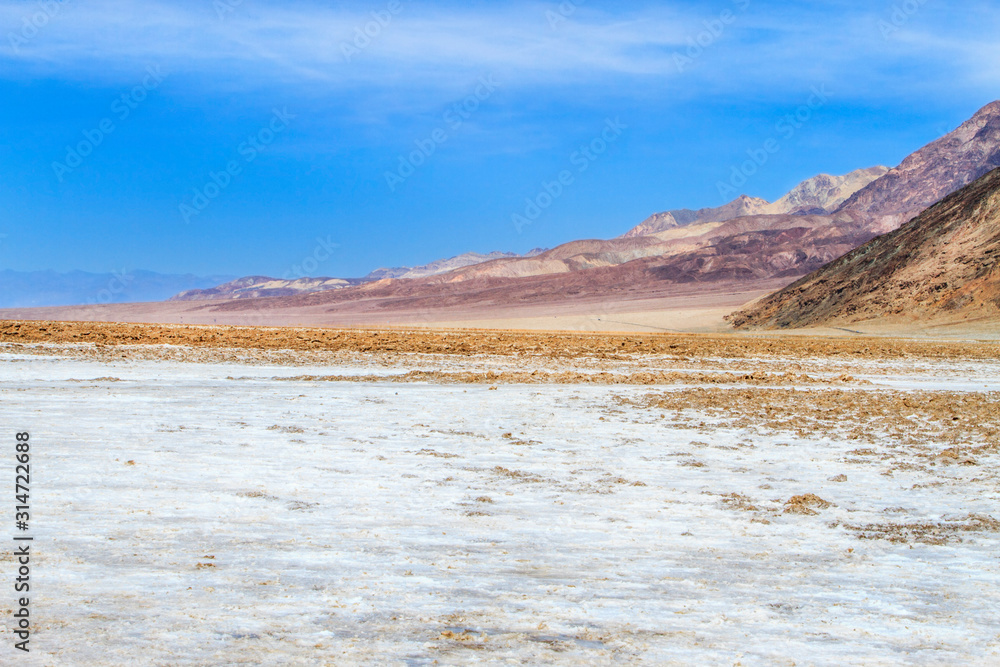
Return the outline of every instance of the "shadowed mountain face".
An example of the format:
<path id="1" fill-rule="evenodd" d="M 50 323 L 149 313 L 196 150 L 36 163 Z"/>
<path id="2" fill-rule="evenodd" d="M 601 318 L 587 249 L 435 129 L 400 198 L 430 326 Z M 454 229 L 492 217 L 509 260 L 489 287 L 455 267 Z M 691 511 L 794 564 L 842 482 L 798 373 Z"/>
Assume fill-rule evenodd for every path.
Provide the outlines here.
<path id="1" fill-rule="evenodd" d="M 841 211 L 855 211 L 874 217 L 886 218 L 888 224 L 897 226 L 913 218 L 929 206 L 1000 166 L 1000 101 L 995 101 L 983 108 L 959 128 L 907 157 L 900 165 L 856 193 L 840 206 Z"/>
<path id="2" fill-rule="evenodd" d="M 965 320 L 1000 319 L 1000 172 L 999 168 L 943 200 L 898 230 L 879 237 L 783 290 L 732 316 L 731 321 L 737 327 L 792 328 L 854 322 L 884 317 L 926 320 Z"/>

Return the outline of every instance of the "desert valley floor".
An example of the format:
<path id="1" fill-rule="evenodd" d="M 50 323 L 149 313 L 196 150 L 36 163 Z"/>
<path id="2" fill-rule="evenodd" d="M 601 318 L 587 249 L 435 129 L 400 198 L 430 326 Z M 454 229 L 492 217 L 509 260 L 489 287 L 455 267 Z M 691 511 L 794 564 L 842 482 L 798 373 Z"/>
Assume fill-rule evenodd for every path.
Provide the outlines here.
<path id="1" fill-rule="evenodd" d="M 35 551 L 31 665 L 182 665 L 523 664 L 932 665 L 1000 663 L 1000 475 L 1000 346 L 995 342 L 855 338 L 299 330 L 34 323 L 0 325 L 0 422 L 8 432 L 31 431 Z M 9 618 L 12 595 L 4 595 L 0 613 Z M 6 622 L 0 630 L 5 649 L 12 639 Z M 4 575 L 14 561 L 5 548 Z"/>

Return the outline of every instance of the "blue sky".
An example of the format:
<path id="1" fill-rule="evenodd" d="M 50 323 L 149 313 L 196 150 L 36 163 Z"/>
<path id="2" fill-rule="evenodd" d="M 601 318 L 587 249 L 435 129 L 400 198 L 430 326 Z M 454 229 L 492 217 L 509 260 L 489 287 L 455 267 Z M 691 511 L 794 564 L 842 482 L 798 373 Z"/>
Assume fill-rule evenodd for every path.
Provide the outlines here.
<path id="1" fill-rule="evenodd" d="M 334 2 L 74 0 L 0 1 L 0 270 L 148 270 L 177 273 L 359 276 L 378 266 L 411 265 L 468 251 L 525 250 L 580 238 L 617 236 L 656 210 L 721 205 L 720 183 L 770 138 L 781 146 L 740 189 L 772 201 L 807 176 L 899 162 L 906 154 L 952 129 L 1000 94 L 1000 8 L 996 2 L 963 2 L 961 13 L 938 0 L 882 2 L 773 2 L 762 0 L 671 2 Z M 814 103 L 791 133 L 779 120 Z"/>

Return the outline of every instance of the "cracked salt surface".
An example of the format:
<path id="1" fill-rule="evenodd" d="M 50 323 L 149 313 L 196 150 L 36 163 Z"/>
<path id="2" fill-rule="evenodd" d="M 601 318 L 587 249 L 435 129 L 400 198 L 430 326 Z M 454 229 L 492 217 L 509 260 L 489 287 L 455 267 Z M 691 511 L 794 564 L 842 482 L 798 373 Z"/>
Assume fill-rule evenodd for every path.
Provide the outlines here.
<path id="1" fill-rule="evenodd" d="M 94 665 L 134 663 L 172 665 L 267 664 L 710 664 L 996 664 L 1000 661 L 998 532 L 973 530 L 937 543 L 862 538 L 846 526 L 900 522 L 968 523 L 968 515 L 999 516 L 996 456 L 981 456 L 977 465 L 896 471 L 887 478 L 882 465 L 850 459 L 859 445 L 833 432 L 811 436 L 741 430 L 693 410 L 683 425 L 616 398 L 640 400 L 652 388 L 584 385 L 454 385 L 271 380 L 313 371 L 304 368 L 124 360 L 110 364 L 76 359 L 0 356 L 0 424 L 32 430 L 34 551 L 32 664 Z M 812 491 L 834 505 L 813 515 L 783 513 L 788 498 Z M 373 374 L 372 367 L 316 366 L 317 374 Z M 935 376 L 906 376 L 899 370 L 891 382 L 934 388 Z M 6 652 L 12 638 L 5 623 L 0 638 Z"/>

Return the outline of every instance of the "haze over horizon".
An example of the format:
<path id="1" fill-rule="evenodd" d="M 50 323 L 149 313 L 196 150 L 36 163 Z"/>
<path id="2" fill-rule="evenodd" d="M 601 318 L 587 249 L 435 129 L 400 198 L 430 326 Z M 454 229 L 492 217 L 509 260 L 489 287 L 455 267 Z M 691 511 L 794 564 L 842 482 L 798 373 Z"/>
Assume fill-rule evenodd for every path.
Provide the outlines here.
<path id="1" fill-rule="evenodd" d="M 970 3 L 960 14 L 932 2 L 782 3 L 752 0 L 636 4 L 626 9 L 610 2 L 522 3 L 500 8 L 480 2 L 279 3 L 250 0 L 206 2 L 0 2 L 0 133 L 0 207 L 0 269 L 104 272 L 126 268 L 170 273 L 283 275 L 322 247 L 337 246 L 311 275 L 356 277 L 380 266 L 414 265 L 470 251 L 525 251 L 581 238 L 617 236 L 656 211 L 721 205 L 728 197 L 717 186 L 770 139 L 781 147 L 737 190 L 773 201 L 800 181 L 821 172 L 839 174 L 879 164 L 893 166 L 912 151 L 953 129 L 999 95 L 998 15 L 989 2 Z M 547 189 L 552 203 L 526 226 L 511 220 Z M 812 103 L 794 124 L 781 120 Z M 565 170 L 572 180 L 554 187 Z"/>

